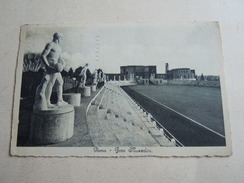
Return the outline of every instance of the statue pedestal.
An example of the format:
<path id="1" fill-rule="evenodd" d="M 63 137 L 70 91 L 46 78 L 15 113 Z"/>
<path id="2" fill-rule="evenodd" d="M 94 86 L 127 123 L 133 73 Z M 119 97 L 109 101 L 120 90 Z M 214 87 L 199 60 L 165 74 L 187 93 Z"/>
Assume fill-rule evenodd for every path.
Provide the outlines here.
<path id="1" fill-rule="evenodd" d="M 81 94 L 79 93 L 67 93 L 63 94 L 63 100 L 67 102 L 69 104 L 75 106 L 80 106 L 81 98 Z"/>
<path id="2" fill-rule="evenodd" d="M 94 92 L 96 91 L 96 85 L 92 85 L 91 87 L 91 91 Z"/>
<path id="3" fill-rule="evenodd" d="M 30 141 L 31 144 L 36 145 L 42 145 L 47 144 L 58 143 L 66 140 L 72 137 L 73 136 L 74 124 L 74 107 L 70 105 L 65 105 L 60 107 L 50 108 L 47 110 L 39 111 L 35 111 L 32 113 L 31 120 Z"/>
<path id="4" fill-rule="evenodd" d="M 79 94 L 80 92 L 82 97 L 86 97 L 91 96 L 91 88 L 90 87 L 82 86 L 84 87 L 79 87 L 78 90 Z"/>

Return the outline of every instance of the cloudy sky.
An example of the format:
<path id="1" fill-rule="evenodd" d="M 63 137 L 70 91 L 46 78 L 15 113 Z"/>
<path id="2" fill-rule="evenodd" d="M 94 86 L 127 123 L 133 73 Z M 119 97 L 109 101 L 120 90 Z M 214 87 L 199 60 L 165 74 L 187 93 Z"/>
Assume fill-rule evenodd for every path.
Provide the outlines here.
<path id="1" fill-rule="evenodd" d="M 48 26 L 28 26 L 26 34 L 25 45 L 25 52 L 41 53 L 46 44 L 52 41 L 52 36 L 55 32 L 59 32 L 64 36 L 60 45 L 62 50 L 62 54 L 63 58 L 66 62 L 66 71 L 71 67 L 75 69 L 80 66 L 84 66 L 86 62 L 89 63 L 89 67 L 92 73 L 96 68 L 101 68 L 107 73 L 120 73 L 120 66 L 131 65 L 157 65 L 157 73 L 165 73 L 164 65 L 169 62 L 169 68 L 188 68 L 195 69 L 197 75 L 203 74 L 206 75 L 219 75 L 220 71 L 220 64 L 222 57 L 219 30 L 217 24 L 213 23 L 165 23 L 163 24 L 124 24 L 102 25 L 64 26 L 66 27 Z"/>

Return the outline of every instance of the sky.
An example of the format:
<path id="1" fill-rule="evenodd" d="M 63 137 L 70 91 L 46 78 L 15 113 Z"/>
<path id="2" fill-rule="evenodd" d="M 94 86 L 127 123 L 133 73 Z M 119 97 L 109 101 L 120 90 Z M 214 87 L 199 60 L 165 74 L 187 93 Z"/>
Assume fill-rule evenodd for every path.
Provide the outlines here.
<path id="1" fill-rule="evenodd" d="M 70 26 L 63 26 L 31 25 L 27 27 L 26 35 L 24 44 L 25 48 L 25 52 L 38 53 L 42 52 L 46 44 L 52 41 L 52 35 L 56 32 L 63 34 L 63 39 L 60 44 L 62 51 L 62 56 L 66 63 L 65 71 L 71 68 L 75 69 L 80 66 L 84 66 L 87 62 L 92 73 L 96 69 L 100 68 L 106 73 L 120 73 L 120 66 L 133 65 L 157 65 L 157 73 L 165 73 L 165 63 L 169 63 L 169 69 L 180 68 L 188 68 L 195 69 L 197 75 L 220 75 L 220 63 L 222 62 L 221 43 L 219 28 L 217 24 L 213 22 L 208 22 L 194 23 L 177 23 L 145 24 L 138 23 L 130 24 L 118 24 Z"/>

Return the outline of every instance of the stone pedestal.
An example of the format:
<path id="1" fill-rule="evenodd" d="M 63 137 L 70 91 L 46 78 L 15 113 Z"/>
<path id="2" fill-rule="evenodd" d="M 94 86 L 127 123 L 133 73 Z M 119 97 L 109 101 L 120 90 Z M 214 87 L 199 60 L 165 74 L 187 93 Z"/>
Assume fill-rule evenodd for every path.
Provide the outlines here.
<path id="1" fill-rule="evenodd" d="M 59 108 L 58 107 L 49 109 L 47 110 L 39 111 L 35 111 L 32 113 L 31 120 L 30 141 L 31 144 L 36 145 L 43 145 L 47 144 L 58 143 L 66 140 L 72 137 L 73 136 L 74 126 L 74 107 L 70 105 L 66 105 Z"/>
<path id="2" fill-rule="evenodd" d="M 67 103 L 72 105 L 73 106 L 80 106 L 81 100 L 81 94 L 79 93 L 66 93 L 64 94 L 63 95 L 63 100 L 67 102 Z"/>
<path id="3" fill-rule="evenodd" d="M 91 87 L 91 91 L 94 92 L 96 91 L 96 85 L 92 85 Z"/>
<path id="4" fill-rule="evenodd" d="M 84 87 L 79 87 L 78 90 L 79 94 L 80 92 L 82 97 L 87 97 L 91 95 L 91 88 L 90 87 L 82 86 Z"/>

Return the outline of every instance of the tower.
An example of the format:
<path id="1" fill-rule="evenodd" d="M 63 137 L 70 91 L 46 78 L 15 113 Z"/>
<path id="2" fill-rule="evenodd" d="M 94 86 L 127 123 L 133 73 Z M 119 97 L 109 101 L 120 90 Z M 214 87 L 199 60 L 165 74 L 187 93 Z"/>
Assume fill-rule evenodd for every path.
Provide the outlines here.
<path id="1" fill-rule="evenodd" d="M 165 73 L 167 74 L 168 73 L 169 65 L 167 62 L 165 65 Z"/>

